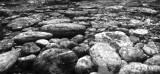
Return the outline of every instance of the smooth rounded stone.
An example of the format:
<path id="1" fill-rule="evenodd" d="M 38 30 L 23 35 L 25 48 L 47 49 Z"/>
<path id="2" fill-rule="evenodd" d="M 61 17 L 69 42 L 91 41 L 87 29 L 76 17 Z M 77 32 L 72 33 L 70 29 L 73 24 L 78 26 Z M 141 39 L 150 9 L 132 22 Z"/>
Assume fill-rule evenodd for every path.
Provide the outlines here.
<path id="1" fill-rule="evenodd" d="M 146 35 L 150 32 L 146 29 L 139 29 L 133 30 L 134 29 L 130 30 L 130 34 L 141 36 Z"/>
<path id="2" fill-rule="evenodd" d="M 100 74 L 97 72 L 90 72 L 92 73 L 88 73 L 91 74 Z"/>
<path id="3" fill-rule="evenodd" d="M 34 42 L 27 42 L 29 43 L 25 43 L 21 49 L 22 55 L 28 54 L 26 55 L 31 54 L 35 54 L 39 52 L 40 52 L 41 48 L 37 46 Z"/>
<path id="4" fill-rule="evenodd" d="M 22 17 L 12 20 L 11 23 L 10 23 L 6 26 L 10 28 L 13 30 L 19 30 L 33 25 L 41 21 L 42 20 L 42 16 L 44 15 L 41 14 L 36 14 L 26 17 Z"/>
<path id="5" fill-rule="evenodd" d="M 75 69 L 76 74 L 87 74 L 91 72 L 96 71 L 96 66 L 92 61 L 90 56 L 86 55 L 86 56 L 79 58 L 79 59 L 76 64 Z"/>
<path id="6" fill-rule="evenodd" d="M 148 43 L 144 45 L 143 50 L 147 55 L 152 56 L 156 54 L 159 54 L 160 52 L 160 47 L 154 42 L 148 42 Z"/>
<path id="7" fill-rule="evenodd" d="M 34 61 L 36 59 L 36 55 L 32 54 L 24 57 L 17 58 L 19 59 L 17 60 L 22 62 L 23 60 L 23 62 L 30 61 Z"/>
<path id="8" fill-rule="evenodd" d="M 146 60 L 144 63 L 150 65 L 156 65 L 160 66 L 160 55 L 158 54 L 159 55 L 154 55 L 154 56 Z"/>
<path id="9" fill-rule="evenodd" d="M 20 53 L 17 49 L 13 49 L 13 50 L 0 54 L 0 73 L 2 73 L 2 74 L 11 68 L 16 62 L 20 54 Z"/>
<path id="10" fill-rule="evenodd" d="M 75 36 L 70 40 L 75 42 L 78 43 L 82 43 L 85 39 L 85 37 L 83 35 L 79 34 Z"/>
<path id="11" fill-rule="evenodd" d="M 77 46 L 78 44 L 76 42 L 70 41 L 63 41 L 59 43 L 61 44 L 60 45 L 61 47 L 71 49 Z"/>
<path id="12" fill-rule="evenodd" d="M 0 51 L 6 51 L 11 49 L 11 48 L 14 44 L 14 40 L 12 39 L 3 39 L 5 40 L 1 40 L 0 43 Z"/>
<path id="13" fill-rule="evenodd" d="M 84 33 L 84 32 L 86 28 L 85 26 L 77 24 L 71 23 L 61 23 L 59 24 L 55 24 L 45 25 L 41 27 L 41 30 L 44 31 L 52 33 L 55 37 L 62 36 L 67 36 L 79 34 Z"/>
<path id="14" fill-rule="evenodd" d="M 52 37 L 53 35 L 50 33 L 37 31 L 26 31 L 28 32 L 23 32 L 17 35 L 13 38 L 15 40 L 13 41 L 20 42 L 26 42 L 35 41 L 39 39 L 48 39 Z"/>
<path id="15" fill-rule="evenodd" d="M 133 41 L 132 43 L 130 39 L 124 32 L 118 31 L 114 31 L 116 32 L 105 32 L 99 33 L 95 35 L 95 41 L 100 42 L 106 42 L 110 43 L 111 42 L 115 42 L 121 47 L 132 47 L 133 45 Z"/>
<path id="16" fill-rule="evenodd" d="M 72 49 L 72 51 L 76 53 L 78 57 L 81 57 L 88 54 L 89 50 L 90 47 L 86 44 L 82 44 L 79 46 L 77 46 Z"/>
<path id="17" fill-rule="evenodd" d="M 48 41 L 51 43 L 55 43 L 59 44 L 62 40 L 58 38 L 52 38 Z"/>
<path id="18" fill-rule="evenodd" d="M 119 51 L 119 55 L 120 53 L 121 58 L 128 62 L 141 62 L 145 60 L 147 59 L 145 58 L 149 57 L 144 53 L 142 49 L 134 47 L 127 47 L 125 48 L 121 48 Z"/>
<path id="19" fill-rule="evenodd" d="M 52 20 L 47 20 L 37 23 L 42 26 L 45 25 L 52 24 L 65 23 L 70 23 L 72 21 L 69 19 L 50 19 Z"/>
<path id="20" fill-rule="evenodd" d="M 111 46 L 107 43 L 98 43 L 94 45 L 90 48 L 89 52 L 91 57 L 92 57 L 92 61 L 100 67 L 104 67 L 106 71 L 108 69 L 109 72 L 113 73 L 117 73 L 120 69 L 122 65 L 122 60 L 120 56 L 119 56 L 117 52 L 116 54 L 116 49 Z"/>
<path id="21" fill-rule="evenodd" d="M 64 49 L 52 48 L 47 50 L 46 50 L 40 53 L 37 58 L 36 61 L 35 61 L 33 66 L 35 67 L 33 68 L 35 73 L 38 74 L 73 74 L 71 73 L 76 74 L 74 73 L 73 73 L 75 65 L 78 59 L 77 55 L 72 51 Z"/>
<path id="22" fill-rule="evenodd" d="M 41 46 L 45 46 L 51 43 L 47 40 L 45 39 L 41 39 L 39 40 L 38 40 L 35 42 L 36 44 Z"/>
<path id="23" fill-rule="evenodd" d="M 60 48 L 60 45 L 56 43 L 50 43 L 47 45 L 46 46 L 47 49 L 54 48 Z"/>
<path id="24" fill-rule="evenodd" d="M 88 12 L 86 11 L 77 11 L 67 10 L 69 11 L 59 12 L 62 13 L 70 17 L 79 16 L 84 16 L 88 14 Z"/>
<path id="25" fill-rule="evenodd" d="M 159 74 L 160 72 L 160 66 L 154 66 L 156 65 L 150 66 L 149 65 L 136 62 L 133 62 L 127 65 L 122 68 L 121 69 L 119 72 L 119 74 Z"/>
<path id="26" fill-rule="evenodd" d="M 97 31 L 96 28 L 87 28 L 87 31 L 92 32 L 96 32 Z"/>

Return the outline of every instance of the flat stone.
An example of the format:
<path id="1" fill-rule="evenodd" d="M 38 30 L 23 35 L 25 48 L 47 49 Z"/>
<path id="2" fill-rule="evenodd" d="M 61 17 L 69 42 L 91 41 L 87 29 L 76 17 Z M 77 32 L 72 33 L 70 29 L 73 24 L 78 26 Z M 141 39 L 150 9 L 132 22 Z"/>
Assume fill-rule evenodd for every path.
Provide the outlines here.
<path id="1" fill-rule="evenodd" d="M 26 31 L 28 32 L 23 32 L 17 35 L 13 38 L 15 40 L 13 41 L 20 42 L 24 42 L 35 41 L 39 39 L 48 39 L 52 37 L 53 35 L 50 33 L 45 32 L 33 31 Z"/>
<path id="2" fill-rule="evenodd" d="M 150 32 L 146 29 L 138 29 L 134 30 L 130 30 L 130 32 L 136 35 L 141 35 L 139 36 L 143 35 L 141 36 L 146 35 Z"/>
<path id="3" fill-rule="evenodd" d="M 84 32 L 86 28 L 85 26 L 77 24 L 71 23 L 62 23 L 58 24 L 55 24 L 45 25 L 41 27 L 42 32 L 43 31 L 52 33 L 53 35 L 57 37 L 60 36 L 67 36 L 79 34 L 84 33 Z"/>

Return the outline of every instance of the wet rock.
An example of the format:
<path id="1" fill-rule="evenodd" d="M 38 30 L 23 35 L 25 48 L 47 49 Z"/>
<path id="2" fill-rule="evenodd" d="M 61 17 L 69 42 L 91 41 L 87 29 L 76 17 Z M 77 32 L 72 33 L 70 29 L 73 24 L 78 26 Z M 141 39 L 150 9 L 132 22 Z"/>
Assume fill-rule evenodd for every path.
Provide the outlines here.
<path id="1" fill-rule="evenodd" d="M 91 72 L 96 71 L 96 65 L 91 61 L 91 57 L 87 55 L 87 56 L 82 57 L 78 60 L 76 65 L 75 68 L 76 74 L 87 74 Z"/>
<path id="2" fill-rule="evenodd" d="M 159 55 L 154 55 L 154 56 L 150 58 L 145 61 L 145 64 L 152 65 L 156 65 L 160 66 L 160 55 L 158 54 Z"/>
<path id="3" fill-rule="evenodd" d="M 70 23 L 72 21 L 69 19 L 50 19 L 52 20 L 48 20 L 40 22 L 39 21 L 39 25 L 43 26 L 44 25 L 52 24 L 65 23 Z"/>
<path id="4" fill-rule="evenodd" d="M 137 74 L 156 74 L 160 73 L 160 67 L 158 66 L 150 66 L 146 64 L 139 63 L 135 62 L 131 63 L 127 65 L 122 68 L 121 69 L 119 73 L 120 74 L 132 74 L 130 73 Z"/>
<path id="5" fill-rule="evenodd" d="M 60 48 L 60 45 L 56 43 L 49 43 L 46 47 L 47 49 L 54 48 Z"/>
<path id="6" fill-rule="evenodd" d="M 99 33 L 95 35 L 95 41 L 100 42 L 106 42 L 110 43 L 111 42 L 115 42 L 117 44 L 121 47 L 129 47 L 127 46 L 132 47 L 133 45 L 133 44 L 128 36 L 123 32 L 119 31 L 114 31 L 116 32 L 105 32 Z"/>
<path id="7" fill-rule="evenodd" d="M 2 74 L 12 67 L 16 62 L 20 54 L 20 52 L 19 51 L 15 49 L 16 50 L 13 50 L 0 54 L 0 73 L 2 73 Z"/>
<path id="8" fill-rule="evenodd" d="M 59 44 L 62 40 L 58 38 L 52 38 L 48 41 L 51 43 L 55 43 Z"/>
<path id="9" fill-rule="evenodd" d="M 90 47 L 86 44 L 82 44 L 84 45 L 80 44 L 80 46 L 77 46 L 72 49 L 72 51 L 73 51 L 78 55 L 76 56 L 81 57 L 88 54 L 89 53 L 89 49 Z"/>
<path id="10" fill-rule="evenodd" d="M 59 12 L 62 13 L 70 17 L 79 16 L 84 16 L 88 14 L 88 12 L 84 11 L 77 11 L 67 10 L 69 11 Z"/>
<path id="11" fill-rule="evenodd" d="M 94 45 L 93 45 L 89 51 L 90 52 L 90 56 L 92 57 L 93 62 L 99 66 L 100 67 L 104 67 L 107 71 L 107 68 L 109 72 L 116 73 L 119 71 L 122 65 L 122 61 L 119 55 L 118 54 L 117 52 L 116 54 L 116 49 L 111 46 L 107 43 L 98 43 Z"/>
<path id="12" fill-rule="evenodd" d="M 157 46 L 155 42 L 148 42 L 148 43 L 144 45 L 143 50 L 147 55 L 152 56 L 159 53 L 160 51 L 160 49 L 159 51 L 160 47 L 158 45 Z"/>
<path id="13" fill-rule="evenodd" d="M 14 44 L 14 40 L 10 39 L 3 39 L 5 40 L 1 40 L 0 43 L 0 51 L 6 51 L 11 49 L 11 48 Z"/>
<path id="14" fill-rule="evenodd" d="M 128 62 L 144 62 L 142 61 L 146 60 L 147 56 L 143 51 L 142 49 L 133 47 L 127 47 L 125 48 L 121 48 L 119 51 L 119 53 L 124 60 Z"/>
<path id="15" fill-rule="evenodd" d="M 18 61 L 20 61 L 23 62 L 21 61 L 25 62 L 30 61 L 34 61 L 36 59 L 36 55 L 30 54 L 32 55 L 30 55 L 23 57 L 18 58 Z"/>
<path id="16" fill-rule="evenodd" d="M 34 69 L 35 73 L 40 74 L 69 74 L 73 73 L 76 62 L 78 59 L 78 58 L 74 52 L 69 50 L 54 48 L 46 50 L 39 54 L 39 55 L 34 63 Z"/>
<path id="17" fill-rule="evenodd" d="M 82 43 L 84 40 L 85 39 L 84 36 L 79 34 L 80 35 L 77 35 L 70 40 L 73 41 L 77 43 Z"/>
<path id="18" fill-rule="evenodd" d="M 33 15 L 32 15 L 28 17 L 22 17 L 12 20 L 10 24 L 6 25 L 13 30 L 17 30 L 25 28 L 33 25 L 41 21 L 42 19 L 42 14 L 35 14 Z"/>
<path id="19" fill-rule="evenodd" d="M 47 40 L 45 39 L 41 39 L 39 40 L 38 40 L 35 42 L 36 44 L 41 46 L 45 46 L 51 43 Z"/>
<path id="20" fill-rule="evenodd" d="M 31 54 L 35 54 L 39 52 L 40 52 L 41 48 L 37 46 L 34 42 L 27 42 L 29 43 L 25 43 L 22 48 L 21 51 L 23 55 L 28 54 L 26 55 Z"/>
<path id="21" fill-rule="evenodd" d="M 48 39 L 52 37 L 53 35 L 50 33 L 45 32 L 33 31 L 29 31 L 27 32 L 23 32 L 17 35 L 13 38 L 15 40 L 13 41 L 20 42 L 24 42 L 35 41 L 39 39 Z"/>
<path id="22" fill-rule="evenodd" d="M 60 45 L 61 47 L 71 49 L 77 46 L 78 44 L 76 42 L 70 41 L 63 41 L 59 43 L 61 44 Z"/>
<path id="23" fill-rule="evenodd" d="M 42 26 L 41 30 L 44 31 L 52 33 L 53 35 L 57 37 L 58 36 L 67 36 L 79 34 L 84 33 L 84 32 L 86 28 L 87 27 L 78 24 L 68 23 L 62 23 L 58 24 L 54 24 L 46 25 Z"/>

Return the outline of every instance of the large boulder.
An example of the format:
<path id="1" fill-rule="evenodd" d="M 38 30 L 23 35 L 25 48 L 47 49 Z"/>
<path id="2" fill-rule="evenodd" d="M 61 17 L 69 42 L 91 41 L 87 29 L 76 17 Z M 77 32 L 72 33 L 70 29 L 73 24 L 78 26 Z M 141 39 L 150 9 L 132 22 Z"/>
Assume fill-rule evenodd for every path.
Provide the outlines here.
<path id="1" fill-rule="evenodd" d="M 40 53 L 36 59 L 36 61 L 34 63 L 34 68 L 33 68 L 36 74 L 69 74 L 73 73 L 74 74 L 74 68 L 76 63 L 78 59 L 77 55 L 72 51 L 64 49 L 52 48 L 47 50 L 46 50 Z"/>
<path id="2" fill-rule="evenodd" d="M 0 54 L 0 73 L 2 73 L 2 74 L 12 67 L 16 62 L 20 54 L 21 53 L 17 50 L 11 50 L 11 51 L 4 53 Z"/>
<path id="3" fill-rule="evenodd" d="M 41 21 L 42 19 L 42 14 L 36 14 L 26 17 L 22 17 L 12 20 L 11 23 L 10 22 L 7 26 L 13 30 L 19 30 L 33 25 Z"/>
<path id="4" fill-rule="evenodd" d="M 98 43 L 94 45 L 94 47 L 93 45 L 89 51 L 91 57 L 94 63 L 98 65 L 99 67 L 103 67 L 107 70 L 108 68 L 108 71 L 115 73 L 117 73 L 120 69 L 121 68 L 123 63 L 122 60 L 118 54 L 117 52 L 116 54 L 116 49 L 111 46 L 107 43 Z"/>
<path id="5" fill-rule="evenodd" d="M 53 35 L 50 33 L 45 32 L 33 31 L 29 31 L 27 32 L 23 32 L 17 35 L 13 38 L 16 42 L 26 42 L 35 41 L 39 39 L 48 39 L 52 37 Z"/>
<path id="6" fill-rule="evenodd" d="M 41 30 L 44 31 L 52 33 L 54 36 L 64 36 L 75 35 L 80 33 L 84 33 L 84 32 L 86 28 L 85 26 L 77 24 L 71 23 L 61 23 L 59 24 L 55 24 L 45 25 L 41 27 Z"/>
<path id="7" fill-rule="evenodd" d="M 122 68 L 121 69 L 119 73 L 120 74 L 159 74 L 160 72 L 160 66 L 155 66 L 157 65 L 150 66 L 146 64 L 139 63 L 135 62 L 133 62 L 127 65 Z"/>

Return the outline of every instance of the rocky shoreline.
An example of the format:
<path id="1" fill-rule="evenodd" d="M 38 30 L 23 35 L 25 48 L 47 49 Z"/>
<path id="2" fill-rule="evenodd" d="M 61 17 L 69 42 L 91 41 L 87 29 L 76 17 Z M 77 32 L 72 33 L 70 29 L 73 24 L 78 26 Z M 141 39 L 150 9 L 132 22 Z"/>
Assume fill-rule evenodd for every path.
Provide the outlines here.
<path id="1" fill-rule="evenodd" d="M 160 21 L 159 23 L 160 14 L 158 8 L 153 8 L 154 6 L 147 4 L 138 5 L 130 6 L 126 5 L 116 4 L 116 2 L 109 1 L 108 4 L 106 3 L 87 1 L 83 1 L 81 2 L 71 2 L 70 5 L 66 4 L 58 5 L 44 5 L 33 7 L 29 5 L 26 5 L 14 8 L 1 7 L 0 12 L 1 18 L 0 25 L 0 74 L 160 74 L 160 31 Z"/>

